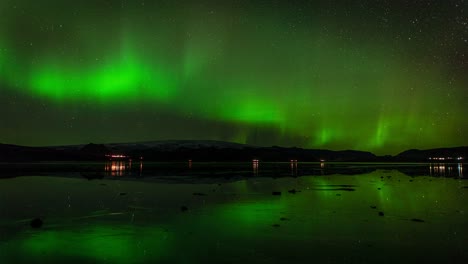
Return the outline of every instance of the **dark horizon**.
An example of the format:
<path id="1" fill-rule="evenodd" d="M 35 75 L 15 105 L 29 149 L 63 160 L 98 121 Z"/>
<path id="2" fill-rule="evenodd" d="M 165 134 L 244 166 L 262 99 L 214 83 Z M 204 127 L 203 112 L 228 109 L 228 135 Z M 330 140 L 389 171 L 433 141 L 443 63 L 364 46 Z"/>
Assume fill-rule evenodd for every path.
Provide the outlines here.
<path id="1" fill-rule="evenodd" d="M 402 153 L 406 151 L 415 150 L 425 151 L 428 150 L 444 149 L 463 148 L 468 148 L 468 145 L 444 146 L 433 147 L 421 149 L 416 148 L 412 148 L 404 149 L 395 153 L 391 154 L 377 154 L 371 151 L 363 149 L 339 149 L 317 148 L 311 148 L 296 146 L 272 145 L 258 145 L 219 140 L 205 139 L 165 139 L 161 140 L 153 140 L 137 141 L 115 142 L 91 142 L 81 143 L 65 144 L 43 145 L 26 145 L 14 144 L 6 142 L 0 142 L 0 144 L 8 145 L 12 145 L 26 147 L 62 147 L 81 146 L 85 146 L 89 144 L 104 145 L 113 145 L 134 144 L 153 143 L 176 142 L 214 142 L 243 145 L 253 147 L 268 147 L 293 148 L 297 148 L 307 150 L 319 150 L 342 151 L 356 151 L 373 153 L 377 156 L 395 156 Z"/>
<path id="2" fill-rule="evenodd" d="M 97 144 L 92 143 L 80 145 L 33 147 L 0 144 L 0 160 L 6 162 L 19 161 L 23 162 L 34 161 L 103 161 L 108 160 L 113 154 L 125 159 L 130 159 L 150 161 L 178 162 L 190 160 L 206 162 L 249 162 L 256 160 L 271 162 L 284 162 L 292 160 L 304 162 L 436 162 L 463 163 L 468 156 L 468 147 L 439 148 L 422 150 L 412 149 L 406 150 L 395 155 L 377 155 L 371 152 L 351 150 L 308 149 L 293 147 L 270 146 L 265 147 L 218 141 L 179 141 L 168 141 L 139 142 L 125 143 Z"/>

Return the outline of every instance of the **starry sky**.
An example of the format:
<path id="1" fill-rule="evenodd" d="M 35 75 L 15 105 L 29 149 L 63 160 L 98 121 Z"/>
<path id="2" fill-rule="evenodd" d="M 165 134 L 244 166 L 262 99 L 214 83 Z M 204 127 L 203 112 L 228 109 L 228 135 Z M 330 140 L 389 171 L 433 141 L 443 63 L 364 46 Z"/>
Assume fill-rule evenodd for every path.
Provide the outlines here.
<path id="1" fill-rule="evenodd" d="M 378 154 L 395 154 L 409 148 L 426 148 L 468 145 L 468 1 L 395 1 L 385 0 L 335 1 L 259 1 L 89 0 L 78 1 L 52 0 L 1 0 L 0 5 L 0 142 L 33 146 L 93 143 L 128 142 L 173 139 L 212 139 L 266 146 L 274 145 L 312 148 L 368 150 Z"/>

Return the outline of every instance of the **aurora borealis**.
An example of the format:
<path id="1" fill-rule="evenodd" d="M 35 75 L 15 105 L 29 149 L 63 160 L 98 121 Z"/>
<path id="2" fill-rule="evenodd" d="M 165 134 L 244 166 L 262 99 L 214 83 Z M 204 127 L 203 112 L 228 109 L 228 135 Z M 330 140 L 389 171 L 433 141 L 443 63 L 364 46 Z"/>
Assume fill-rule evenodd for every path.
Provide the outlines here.
<path id="1" fill-rule="evenodd" d="M 468 145 L 467 101 L 468 97 L 468 22 L 466 1 L 198 1 L 191 2 L 181 1 L 108 0 L 60 1 L 2 0 L 0 6 L 0 142 L 35 146 L 69 144 L 123 142 L 172 139 L 213 139 L 268 146 L 275 145 L 314 148 L 370 150 L 377 154 L 394 154 L 409 148 L 426 148 Z"/>

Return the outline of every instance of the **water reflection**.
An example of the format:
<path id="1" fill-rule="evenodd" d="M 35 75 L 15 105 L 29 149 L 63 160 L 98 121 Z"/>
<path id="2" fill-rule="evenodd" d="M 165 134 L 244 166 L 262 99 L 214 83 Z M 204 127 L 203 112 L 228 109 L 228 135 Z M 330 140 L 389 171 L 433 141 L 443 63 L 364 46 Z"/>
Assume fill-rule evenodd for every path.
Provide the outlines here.
<path id="1" fill-rule="evenodd" d="M 344 174 L 325 177 L 312 177 L 226 181 L 222 176 L 222 186 L 216 187 L 211 183 L 196 182 L 189 184 L 183 179 L 178 185 L 148 181 L 101 181 L 108 187 L 82 183 L 74 178 L 30 177 L 2 181 L 0 193 L 9 199 L 2 199 L 0 235 L 0 263 L 173 263 L 193 262 L 198 263 L 259 263 L 277 259 L 287 262 L 308 263 L 313 256 L 316 263 L 383 263 L 445 263 L 448 258 L 454 263 L 468 263 L 456 260 L 457 256 L 465 257 L 468 232 L 466 217 L 468 206 L 465 199 L 467 189 L 461 187 L 459 182 L 442 178 L 421 178 L 411 183 L 408 177 L 395 170 L 357 173 L 355 178 Z M 29 219 L 18 221 L 25 218 L 24 208 L 28 208 L 26 215 L 41 213 L 48 216 L 44 228 L 36 230 L 28 227 Z M 262 175 L 269 169 L 284 168 L 285 175 L 289 173 L 288 163 L 272 164 L 262 161 Z M 301 162 L 301 173 L 309 166 L 316 172 L 320 165 Z M 392 176 L 384 179 L 383 190 L 377 190 L 376 181 L 383 175 Z M 62 208 L 69 195 L 76 203 L 66 211 Z M 152 166 L 159 171 L 164 164 L 145 163 L 145 171 Z M 235 167 L 251 174 L 249 162 Z M 189 212 L 179 212 L 180 205 L 187 205 Z M 427 173 L 429 164 L 417 164 L 422 169 Z M 172 164 L 186 171 L 186 163 Z M 26 192 L 20 192 L 25 186 L 35 186 Z M 43 193 L 54 193 L 57 199 L 52 199 Z M 191 193 L 209 193 L 205 196 L 194 196 Z M 454 164 L 452 171 L 457 172 L 460 164 Z M 282 192 L 281 196 L 272 195 L 272 191 Z M 325 168 L 332 169 L 334 164 L 327 163 Z M 251 165 L 258 169 L 259 161 Z M 117 195 L 128 191 L 128 196 Z M 378 216 L 381 209 L 386 215 Z M 138 166 L 134 159 L 134 170 Z M 128 221 L 134 216 L 135 222 Z M 356 190 L 346 192 L 351 187 Z M 204 165 L 197 163 L 195 168 Z"/>
<path id="2" fill-rule="evenodd" d="M 291 176 L 297 176 L 298 174 L 298 164 L 297 160 L 291 160 L 290 163 L 291 172 Z"/>
<path id="3" fill-rule="evenodd" d="M 105 163 L 105 167 L 104 169 L 107 174 L 111 176 L 117 177 L 121 177 L 125 175 L 126 175 L 127 172 L 130 172 L 131 166 L 131 161 L 127 162 L 128 161 L 111 161 Z M 142 163 L 140 163 L 140 168 L 142 168 Z"/>
<path id="4" fill-rule="evenodd" d="M 256 176 L 258 176 L 259 164 L 259 160 L 255 159 L 252 162 L 253 171 L 253 175 Z"/>
<path id="5" fill-rule="evenodd" d="M 259 160 L 255 159 L 247 163 L 217 163 L 189 162 L 177 163 L 145 162 L 145 169 L 143 174 L 143 161 L 139 159 L 134 160 L 112 160 L 102 163 L 89 164 L 85 163 L 63 164 L 58 163 L 30 164 L 24 164 L 20 169 L 14 164 L 0 164 L 0 179 L 21 176 L 28 176 L 40 174 L 49 174 L 55 176 L 69 176 L 79 174 L 86 179 L 101 179 L 105 177 L 141 177 L 197 175 L 204 177 L 216 170 L 226 177 L 249 177 L 253 176 L 274 177 L 293 177 L 319 175 L 329 175 L 338 174 L 355 175 L 365 173 L 370 173 L 377 170 L 387 171 L 396 170 L 409 176 L 425 176 L 455 178 L 464 178 L 463 170 L 467 163 L 416 163 L 412 164 L 372 163 L 353 163 L 311 162 L 301 162 L 300 171 L 296 160 L 289 160 L 288 163 L 262 162 L 262 174 L 259 173 Z"/>
<path id="6" fill-rule="evenodd" d="M 461 163 L 456 164 L 454 163 L 432 163 L 430 164 L 429 165 L 429 172 L 430 176 L 441 177 L 456 177 L 463 178 L 463 164 Z"/>

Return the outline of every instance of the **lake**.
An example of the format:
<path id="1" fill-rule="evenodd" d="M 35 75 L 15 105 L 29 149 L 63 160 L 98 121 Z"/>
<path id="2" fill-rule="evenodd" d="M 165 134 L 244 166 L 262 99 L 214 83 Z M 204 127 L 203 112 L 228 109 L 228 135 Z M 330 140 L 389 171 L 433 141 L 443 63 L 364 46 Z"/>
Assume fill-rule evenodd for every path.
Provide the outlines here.
<path id="1" fill-rule="evenodd" d="M 303 163 L 294 161 L 283 163 L 199 163 L 195 162 L 165 163 L 112 161 L 104 163 L 62 163 L 0 164 L 0 263 L 261 263 L 468 263 L 468 252 L 466 248 L 468 240 L 468 182 L 462 173 L 467 165 L 462 163 L 446 164 Z M 40 218 L 43 224 L 40 228 L 32 228 L 31 219 Z"/>

